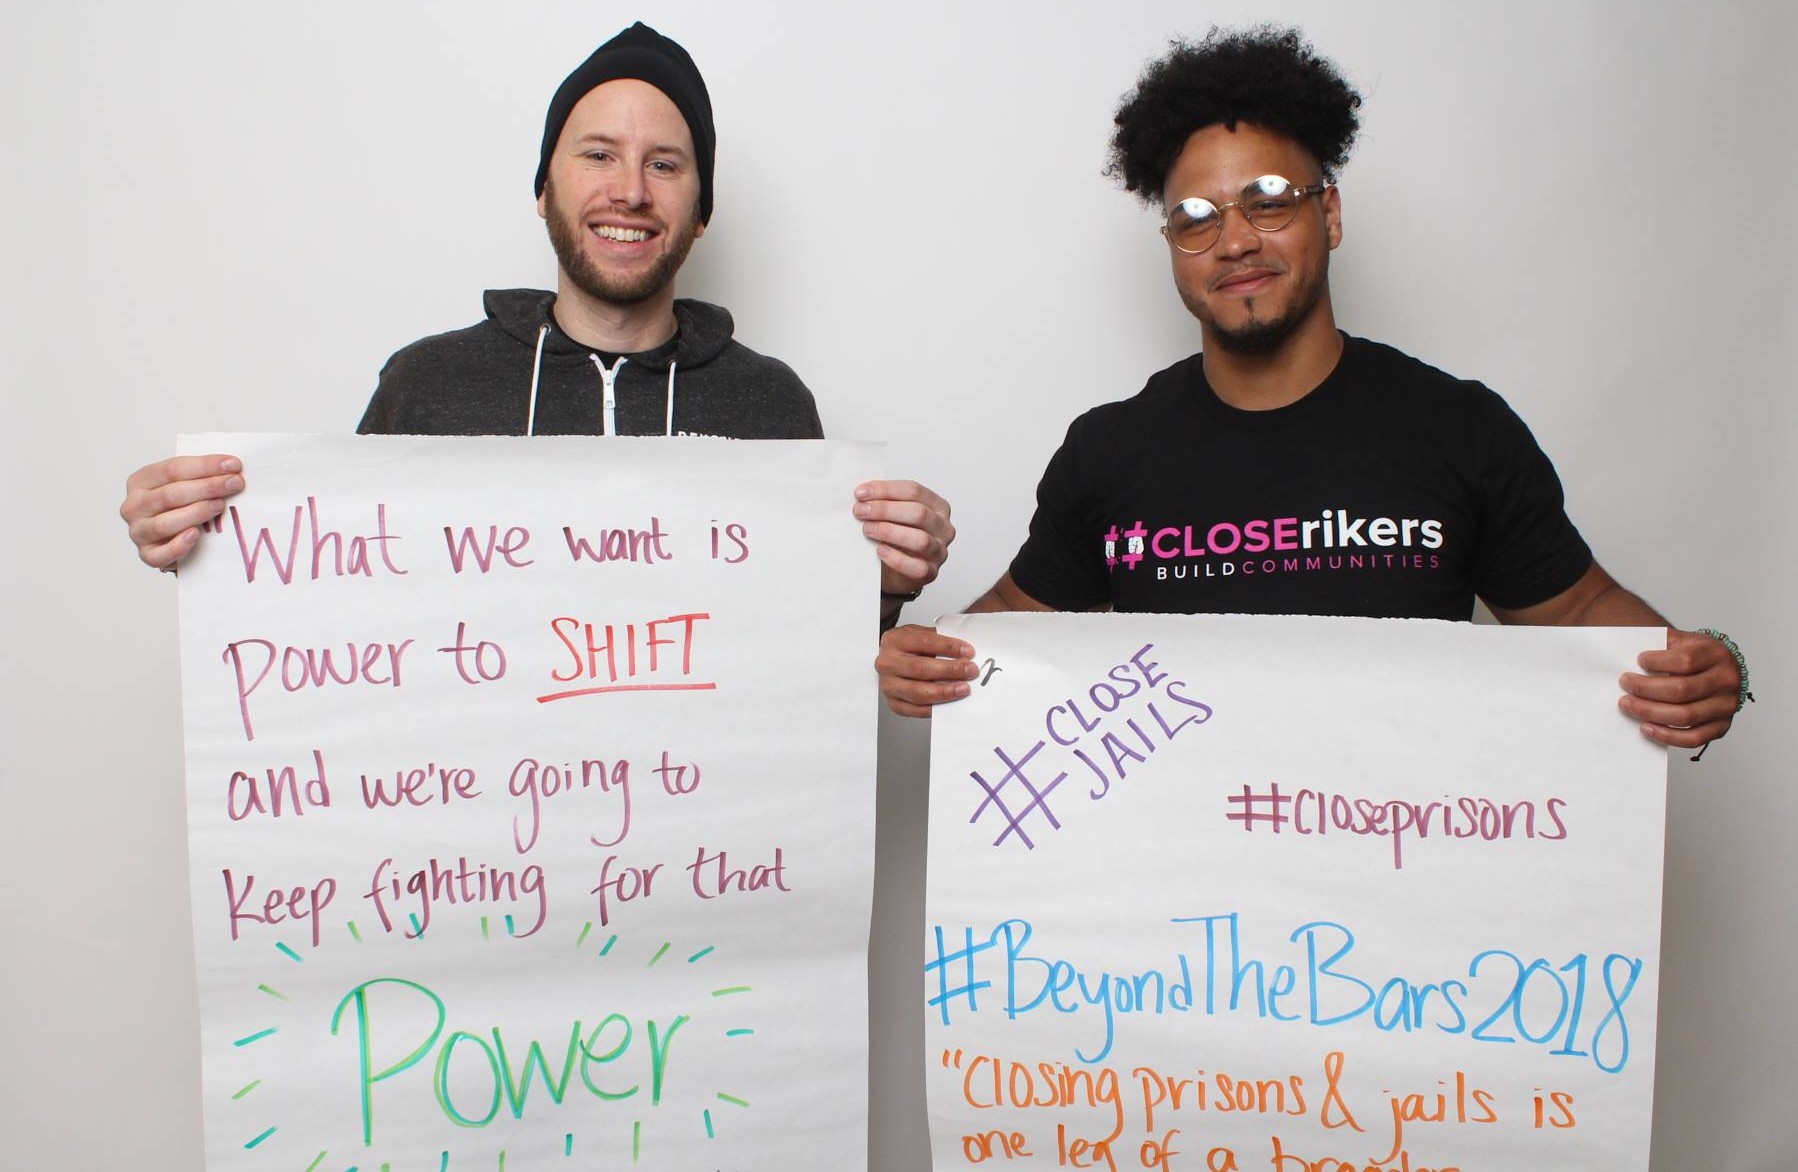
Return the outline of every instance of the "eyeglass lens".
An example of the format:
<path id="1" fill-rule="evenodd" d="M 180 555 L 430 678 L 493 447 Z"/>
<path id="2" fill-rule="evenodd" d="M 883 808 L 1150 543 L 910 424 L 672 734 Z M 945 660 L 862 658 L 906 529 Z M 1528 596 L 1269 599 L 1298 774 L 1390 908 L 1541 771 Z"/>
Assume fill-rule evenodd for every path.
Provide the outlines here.
<path id="1" fill-rule="evenodd" d="M 1256 229 L 1272 232 L 1284 227 L 1294 218 L 1299 201 L 1292 183 L 1281 176 L 1267 175 L 1254 180 L 1244 188 L 1238 200 L 1225 204 L 1225 208 L 1235 206 Z M 1190 252 L 1201 251 L 1211 246 L 1222 230 L 1223 209 L 1203 198 L 1193 197 L 1181 201 L 1171 210 L 1166 227 L 1167 236 L 1176 246 Z"/>

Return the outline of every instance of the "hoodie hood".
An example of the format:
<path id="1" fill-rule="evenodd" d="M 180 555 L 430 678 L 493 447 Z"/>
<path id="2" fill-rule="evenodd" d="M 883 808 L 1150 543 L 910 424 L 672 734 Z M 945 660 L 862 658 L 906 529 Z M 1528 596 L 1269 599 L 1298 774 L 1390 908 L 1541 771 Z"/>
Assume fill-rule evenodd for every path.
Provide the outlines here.
<path id="1" fill-rule="evenodd" d="M 553 292 L 530 289 L 487 290 L 482 299 L 488 319 L 516 341 L 534 351 L 541 328 L 547 324 L 551 329 L 544 341 L 543 359 L 546 364 L 565 365 L 589 364 L 593 349 L 569 337 L 554 320 L 552 308 L 556 298 Z M 718 357 L 731 344 L 735 323 L 726 308 L 694 299 L 676 299 L 673 307 L 677 322 L 676 336 L 652 350 L 629 355 L 630 363 L 655 371 L 666 371 L 672 363 L 685 371 L 700 367 Z"/>

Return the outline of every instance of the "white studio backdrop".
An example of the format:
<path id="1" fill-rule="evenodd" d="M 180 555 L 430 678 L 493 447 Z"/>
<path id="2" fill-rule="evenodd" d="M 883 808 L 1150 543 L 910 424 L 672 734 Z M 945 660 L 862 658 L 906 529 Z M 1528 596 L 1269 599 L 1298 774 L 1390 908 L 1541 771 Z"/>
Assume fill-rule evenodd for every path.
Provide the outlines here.
<path id="1" fill-rule="evenodd" d="M 1676 757 L 1670 787 L 1654 1168 L 1760 1170 L 1798 1163 L 1787 1057 L 1798 1026 L 1784 974 L 1797 955 L 1791 834 L 1798 811 L 1779 731 L 1798 649 L 1784 606 L 1793 575 L 1795 476 L 1793 155 L 1785 84 L 1798 18 L 1783 4 L 1129 4 L 1058 14 L 1042 5 L 483 4 L 454 1 L 282 7 L 217 3 L 41 5 L 12 14 L 0 107 L 10 154 L 0 184 L 6 242 L 3 471 L 10 509 L 0 770 L 0 1000 L 0 1165 L 41 1169 L 194 1169 L 201 1149 L 197 1015 L 187 898 L 173 585 L 136 564 L 115 513 L 127 472 L 170 451 L 178 430 L 349 431 L 387 354 L 416 337 L 476 321 L 483 287 L 550 283 L 554 270 L 528 188 L 548 95 L 593 46 L 638 17 L 685 43 L 705 71 L 719 117 L 717 214 L 681 280 L 681 292 L 729 305 L 748 344 L 792 363 L 816 393 L 830 435 L 890 440 L 890 466 L 952 499 L 960 535 L 945 575 L 909 613 L 955 611 L 1001 572 L 1022 536 L 1036 479 L 1070 418 L 1197 347 L 1197 330 L 1172 293 L 1154 219 L 1100 175 L 1115 101 L 1171 36 L 1262 18 L 1299 23 L 1366 93 L 1361 145 L 1342 177 L 1346 237 L 1332 271 L 1340 322 L 1504 393 L 1560 467 L 1572 513 L 1607 568 L 1683 625 L 1728 629 L 1750 652 L 1761 702 L 1699 766 Z M 925 1167 L 921 988 L 926 727 L 884 720 L 872 969 L 871 1168 L 906 1172 Z"/>

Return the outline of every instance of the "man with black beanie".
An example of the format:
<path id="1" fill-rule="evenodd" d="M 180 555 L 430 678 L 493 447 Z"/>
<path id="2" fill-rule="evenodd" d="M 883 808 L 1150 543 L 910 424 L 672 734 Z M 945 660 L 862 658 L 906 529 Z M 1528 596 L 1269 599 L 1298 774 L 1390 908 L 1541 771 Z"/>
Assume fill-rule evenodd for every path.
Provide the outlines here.
<path id="1" fill-rule="evenodd" d="M 547 178 L 551 154 L 572 111 L 582 97 L 606 82 L 632 78 L 650 83 L 675 105 L 691 133 L 700 186 L 699 219 L 703 224 L 710 221 L 713 202 L 713 182 L 716 135 L 709 95 L 701 75 L 683 47 L 639 21 L 595 50 L 560 86 L 548 107 L 535 182 L 536 195 L 542 196 Z"/>
<path id="2" fill-rule="evenodd" d="M 716 133 L 705 80 L 683 46 L 639 22 L 597 48 L 557 89 L 546 114 L 534 189 L 558 262 L 557 290 L 487 290 L 484 322 L 415 342 L 390 357 L 358 430 L 366 434 L 478 435 L 487 434 L 707 435 L 740 438 L 820 438 L 822 430 L 812 395 L 790 368 L 735 341 L 731 316 L 723 307 L 674 296 L 674 277 L 711 220 Z M 241 461 L 220 454 L 166 459 L 133 473 L 121 511 L 143 562 L 171 568 L 197 541 L 200 525 L 223 511 L 227 498 L 243 488 Z M 914 481 L 874 481 L 859 486 L 853 510 L 882 563 L 882 626 L 890 625 L 903 602 L 936 577 L 953 537 L 947 502 Z"/>

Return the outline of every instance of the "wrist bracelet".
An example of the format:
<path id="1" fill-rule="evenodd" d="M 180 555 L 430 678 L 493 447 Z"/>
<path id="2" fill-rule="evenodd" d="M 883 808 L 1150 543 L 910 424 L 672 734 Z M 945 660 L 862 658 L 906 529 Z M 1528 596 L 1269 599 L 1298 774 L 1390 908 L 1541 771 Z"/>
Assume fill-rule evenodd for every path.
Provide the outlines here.
<path id="1" fill-rule="evenodd" d="M 1737 644 L 1724 633 L 1710 628 L 1701 628 L 1694 632 L 1717 640 L 1733 658 L 1738 668 L 1739 676 L 1738 698 L 1735 712 L 1739 713 L 1745 705 L 1755 699 L 1750 690 L 1749 674 L 1744 655 Z M 1700 747 L 1699 752 L 1689 759 L 1694 762 L 1700 761 L 1712 741 Z"/>
<path id="2" fill-rule="evenodd" d="M 1710 637 L 1718 641 L 1734 659 L 1739 671 L 1739 685 L 1737 705 L 1735 711 L 1739 713 L 1747 703 L 1755 701 L 1750 689 L 1750 677 L 1744 654 L 1736 643 L 1728 636 L 1720 631 L 1708 628 L 1699 628 L 1696 633 Z"/>
<path id="3" fill-rule="evenodd" d="M 922 588 L 906 592 L 897 592 L 881 590 L 880 594 L 883 601 L 897 601 L 903 603 L 914 601 L 921 596 Z"/>

